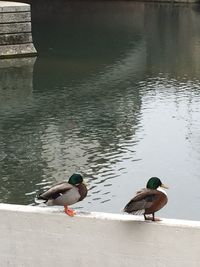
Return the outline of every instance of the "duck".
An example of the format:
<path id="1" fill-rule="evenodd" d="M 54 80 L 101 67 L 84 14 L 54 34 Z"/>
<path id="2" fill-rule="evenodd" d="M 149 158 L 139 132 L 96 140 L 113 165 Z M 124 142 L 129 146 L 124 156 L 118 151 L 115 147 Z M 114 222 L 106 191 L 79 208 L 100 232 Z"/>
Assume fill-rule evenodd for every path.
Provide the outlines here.
<path id="1" fill-rule="evenodd" d="M 78 173 L 73 173 L 75 174 L 72 174 L 68 181 L 69 182 L 65 181 L 55 184 L 50 188 L 46 191 L 42 193 L 37 196 L 37 200 L 42 200 L 46 205 L 50 206 L 57 205 L 64 206 L 64 212 L 68 215 L 72 217 L 76 214 L 75 210 L 72 209 L 67 206 L 72 205 L 78 202 L 83 200 L 87 195 L 88 190 L 84 182 L 82 175 Z"/>
<path id="2" fill-rule="evenodd" d="M 168 200 L 167 194 L 166 193 L 164 189 L 168 189 L 168 186 L 164 185 L 158 177 L 151 177 L 148 181 L 146 185 L 146 188 L 144 188 L 137 192 L 135 196 L 130 200 L 124 208 L 123 211 L 130 214 L 139 215 L 143 214 L 145 220 L 157 221 L 161 221 L 161 219 L 157 218 L 155 218 L 155 212 L 159 211 L 161 209 L 167 204 Z M 150 217 L 145 215 L 153 215 Z"/>

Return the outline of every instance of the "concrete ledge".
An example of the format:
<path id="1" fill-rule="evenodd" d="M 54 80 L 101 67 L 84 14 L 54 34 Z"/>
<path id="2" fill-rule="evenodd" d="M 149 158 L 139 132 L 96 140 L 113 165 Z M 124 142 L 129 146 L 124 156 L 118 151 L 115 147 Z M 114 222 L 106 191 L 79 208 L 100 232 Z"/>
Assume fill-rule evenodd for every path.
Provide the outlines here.
<path id="1" fill-rule="evenodd" d="M 154 267 L 174 266 L 185 267 L 200 267 L 200 248 L 199 244 L 200 236 L 200 222 L 164 219 L 162 222 L 145 222 L 140 217 L 128 215 L 97 213 L 80 213 L 72 219 L 63 213 L 63 208 L 48 208 L 2 204 L 0 204 L 0 232 L 1 236 L 0 251 L 1 264 L 5 267 L 10 266 L 49 266 L 94 267 L 103 266 L 128 267 L 132 266 L 143 267 L 149 266 Z"/>

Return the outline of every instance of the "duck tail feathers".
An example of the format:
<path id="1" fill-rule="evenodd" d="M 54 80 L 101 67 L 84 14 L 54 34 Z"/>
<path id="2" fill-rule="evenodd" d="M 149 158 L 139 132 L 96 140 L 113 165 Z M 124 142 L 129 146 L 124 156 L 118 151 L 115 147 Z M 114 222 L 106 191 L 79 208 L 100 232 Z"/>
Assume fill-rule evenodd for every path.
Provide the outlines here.
<path id="1" fill-rule="evenodd" d="M 46 203 L 47 201 L 47 200 L 43 198 L 39 195 L 35 197 L 35 203 L 40 204 Z"/>

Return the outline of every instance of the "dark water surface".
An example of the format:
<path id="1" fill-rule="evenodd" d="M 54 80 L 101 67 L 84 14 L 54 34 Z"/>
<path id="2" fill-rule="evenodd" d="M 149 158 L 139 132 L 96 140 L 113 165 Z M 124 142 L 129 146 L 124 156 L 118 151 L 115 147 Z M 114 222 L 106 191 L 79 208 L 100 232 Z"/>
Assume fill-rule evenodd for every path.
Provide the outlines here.
<path id="1" fill-rule="evenodd" d="M 137 190 L 145 185 L 149 177 L 158 176 L 171 188 L 168 192 L 169 203 L 159 214 L 163 217 L 200 220 L 200 10 L 194 5 L 153 4 L 128 2 L 64 2 L 60 9 L 60 1 L 50 4 L 32 4 L 33 36 L 35 45 L 39 53 L 36 59 L 0 60 L 0 201 L 7 203 L 33 204 L 36 193 L 47 188 L 52 184 L 67 178 L 75 171 L 82 172 L 88 180 L 90 190 L 88 198 L 74 206 L 77 208 L 92 211 L 119 212 Z"/>

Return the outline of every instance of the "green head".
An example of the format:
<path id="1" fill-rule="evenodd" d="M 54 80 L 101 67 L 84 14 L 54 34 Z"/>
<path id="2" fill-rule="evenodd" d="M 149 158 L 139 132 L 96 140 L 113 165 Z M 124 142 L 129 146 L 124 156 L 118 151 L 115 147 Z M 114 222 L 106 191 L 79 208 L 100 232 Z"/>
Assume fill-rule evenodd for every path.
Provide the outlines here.
<path id="1" fill-rule="evenodd" d="M 151 177 L 148 181 L 146 187 L 146 188 L 151 189 L 157 189 L 158 187 L 162 187 L 167 189 L 168 187 L 163 184 L 162 183 L 160 179 L 156 177 Z"/>
<path id="2" fill-rule="evenodd" d="M 69 179 L 68 183 L 72 185 L 76 185 L 82 183 L 83 182 L 83 178 L 80 174 L 76 173 L 74 173 Z"/>

